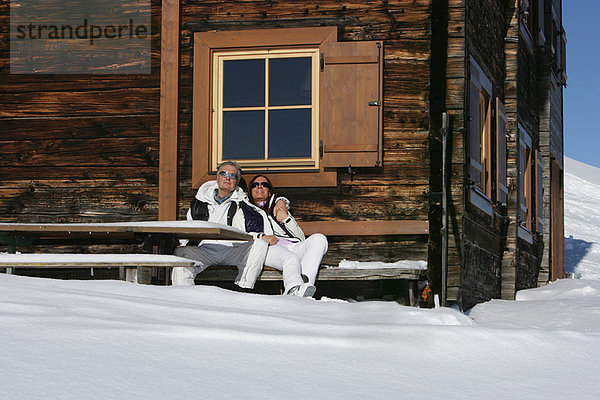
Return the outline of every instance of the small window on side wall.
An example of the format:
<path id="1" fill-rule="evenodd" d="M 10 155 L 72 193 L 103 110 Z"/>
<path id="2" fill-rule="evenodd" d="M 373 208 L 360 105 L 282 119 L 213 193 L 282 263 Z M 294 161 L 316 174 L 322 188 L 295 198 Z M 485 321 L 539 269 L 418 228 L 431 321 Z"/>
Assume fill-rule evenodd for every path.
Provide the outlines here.
<path id="1" fill-rule="evenodd" d="M 532 182 L 533 175 L 532 152 L 532 142 L 530 136 L 519 123 L 519 136 L 518 159 L 518 175 L 519 173 L 518 189 L 519 209 L 518 218 L 520 227 L 524 228 L 531 233 L 533 226 L 533 217 L 532 213 L 533 209 Z"/>
<path id="2" fill-rule="evenodd" d="M 496 144 L 497 180 L 496 189 L 497 201 L 502 204 L 507 204 L 508 195 L 507 178 L 506 135 L 506 129 L 507 119 L 504 104 L 498 97 L 496 100 Z"/>
<path id="3" fill-rule="evenodd" d="M 536 193 L 535 191 L 536 199 L 536 217 L 537 225 L 536 229 L 538 233 L 543 233 L 543 227 L 544 223 L 543 218 L 543 168 L 542 153 L 536 149 Z"/>
<path id="4" fill-rule="evenodd" d="M 492 105 L 492 84 L 475 60 L 471 58 L 469 93 L 469 173 L 471 189 L 470 194 L 471 202 L 489 214 L 493 212 L 491 200 L 492 200 Z"/>

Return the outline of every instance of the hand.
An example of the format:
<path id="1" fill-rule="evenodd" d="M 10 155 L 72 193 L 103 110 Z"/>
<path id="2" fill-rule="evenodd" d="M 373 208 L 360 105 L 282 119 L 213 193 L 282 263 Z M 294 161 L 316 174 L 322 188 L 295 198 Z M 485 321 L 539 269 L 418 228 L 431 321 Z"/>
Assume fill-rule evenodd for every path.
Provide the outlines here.
<path id="1" fill-rule="evenodd" d="M 278 200 L 273 209 L 273 213 L 275 218 L 278 222 L 281 222 L 287 218 L 289 214 L 288 215 L 287 207 L 284 201 L 282 200 Z"/>
<path id="2" fill-rule="evenodd" d="M 262 238 L 264 240 L 270 245 L 276 245 L 279 240 L 276 236 L 272 235 L 263 235 Z"/>

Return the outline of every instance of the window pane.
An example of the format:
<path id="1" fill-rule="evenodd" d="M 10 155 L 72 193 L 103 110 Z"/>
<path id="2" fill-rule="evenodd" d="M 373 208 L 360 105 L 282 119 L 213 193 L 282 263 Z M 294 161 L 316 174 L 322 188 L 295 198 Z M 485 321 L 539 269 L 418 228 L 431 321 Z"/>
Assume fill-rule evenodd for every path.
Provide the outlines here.
<path id="1" fill-rule="evenodd" d="M 311 67 L 311 58 L 307 57 L 298 57 L 296 58 L 277 58 L 269 60 L 269 102 L 271 106 L 302 105 L 311 105 L 311 88 L 312 84 Z"/>
<path id="2" fill-rule="evenodd" d="M 247 159 L 264 158 L 264 111 L 229 111 L 223 113 L 223 159 Z"/>
<path id="3" fill-rule="evenodd" d="M 257 60 L 224 60 L 223 65 L 223 107 L 227 108 L 232 107 L 247 107 L 264 106 L 265 92 L 265 59 L 259 59 Z"/>
<path id="4" fill-rule="evenodd" d="M 311 158 L 311 109 L 295 109 L 293 110 L 272 110 L 269 114 L 269 158 Z"/>

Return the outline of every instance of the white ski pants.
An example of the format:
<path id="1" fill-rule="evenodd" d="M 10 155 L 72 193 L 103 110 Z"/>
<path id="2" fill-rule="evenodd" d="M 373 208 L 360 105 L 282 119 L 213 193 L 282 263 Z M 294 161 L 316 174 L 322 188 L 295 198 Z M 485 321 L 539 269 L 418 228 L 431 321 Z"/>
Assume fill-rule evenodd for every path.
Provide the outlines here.
<path id="1" fill-rule="evenodd" d="M 314 285 L 321 261 L 328 248 L 328 242 L 325 235 L 317 233 L 308 237 L 306 240 L 299 242 L 281 246 L 274 246 L 277 247 L 283 247 L 297 256 L 300 261 L 302 274 L 308 278 L 308 282 Z"/>
<path id="2" fill-rule="evenodd" d="M 172 281 L 173 285 L 186 286 L 193 286 L 196 275 L 212 265 L 236 265 L 241 274 L 245 266 L 252 243 L 249 242 L 245 243 L 236 243 L 232 246 L 209 243 L 198 246 L 187 246 L 179 247 L 175 250 L 174 254 L 181 257 L 197 260 L 196 267 L 177 268 L 173 268 L 172 277 Z M 288 250 L 283 246 L 269 246 L 264 264 L 275 269 L 282 271 L 284 287 L 286 292 L 291 288 L 302 283 L 300 260 L 296 254 Z"/>

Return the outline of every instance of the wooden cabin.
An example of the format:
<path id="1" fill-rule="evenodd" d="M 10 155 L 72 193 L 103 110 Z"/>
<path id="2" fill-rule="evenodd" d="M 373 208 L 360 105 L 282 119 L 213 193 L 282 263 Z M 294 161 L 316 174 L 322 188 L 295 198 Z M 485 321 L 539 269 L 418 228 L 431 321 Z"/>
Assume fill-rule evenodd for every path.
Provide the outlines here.
<path id="1" fill-rule="evenodd" d="M 565 84 L 565 33 L 561 23 L 561 0 L 432 0 L 266 1 L 244 0 L 201 1 L 153 0 L 149 3 L 152 25 L 150 67 L 145 73 L 104 73 L 101 66 L 90 73 L 46 73 L 43 68 L 26 72 L 11 70 L 8 29 L 0 31 L 0 222 L 107 222 L 123 220 L 183 219 L 191 198 L 202 183 L 213 178 L 219 161 L 233 158 L 243 165 L 245 178 L 264 172 L 292 202 L 292 212 L 312 231 L 327 231 L 331 245 L 322 263 L 335 266 L 342 260 L 371 261 L 426 260 L 429 285 L 444 303 L 467 307 L 494 298 L 512 299 L 517 291 L 563 277 L 563 152 L 562 91 Z M 9 3 L 0 4 L 2 27 L 10 23 Z"/>

